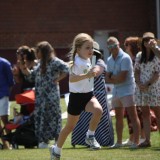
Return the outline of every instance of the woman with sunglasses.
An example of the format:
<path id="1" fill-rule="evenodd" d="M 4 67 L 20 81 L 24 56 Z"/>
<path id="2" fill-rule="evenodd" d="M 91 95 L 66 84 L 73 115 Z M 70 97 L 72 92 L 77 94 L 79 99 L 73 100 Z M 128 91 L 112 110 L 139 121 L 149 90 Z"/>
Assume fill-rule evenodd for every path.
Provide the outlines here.
<path id="1" fill-rule="evenodd" d="M 150 106 L 154 112 L 157 118 L 157 125 L 159 130 L 160 128 L 160 81 L 159 77 L 160 71 L 160 59 L 154 54 L 158 55 L 159 51 L 159 49 L 156 42 L 154 34 L 150 32 L 147 32 L 143 34 L 142 43 L 141 48 L 142 46 L 142 51 L 139 55 L 138 53 L 137 59 L 135 63 L 135 74 L 136 86 L 135 99 L 136 105 L 141 107 L 142 111 L 143 124 L 145 136 L 146 136 L 146 140 L 143 143 L 139 144 L 139 147 L 149 147 L 151 146 L 150 137 L 150 127 L 151 123 L 150 116 Z"/>

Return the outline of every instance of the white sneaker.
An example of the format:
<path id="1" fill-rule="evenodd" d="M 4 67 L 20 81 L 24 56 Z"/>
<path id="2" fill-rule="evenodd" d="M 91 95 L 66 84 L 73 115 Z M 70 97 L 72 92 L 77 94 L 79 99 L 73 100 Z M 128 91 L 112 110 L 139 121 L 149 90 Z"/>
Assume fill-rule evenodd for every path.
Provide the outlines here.
<path id="1" fill-rule="evenodd" d="M 139 143 L 140 144 L 144 142 L 146 140 L 144 138 L 140 138 Z"/>
<path id="2" fill-rule="evenodd" d="M 52 145 L 51 145 L 49 149 L 50 153 L 50 160 L 60 160 L 60 156 L 62 155 L 56 154 L 54 151 L 54 147 L 56 146 Z"/>
<path id="3" fill-rule="evenodd" d="M 48 148 L 48 144 L 44 142 L 42 142 L 38 144 L 38 148 L 43 149 Z"/>
<path id="4" fill-rule="evenodd" d="M 115 149 L 123 147 L 123 145 L 118 143 L 113 144 L 115 145 L 110 146 L 111 149 Z"/>
<path id="5" fill-rule="evenodd" d="M 89 135 L 89 137 L 86 136 L 85 140 L 86 144 L 87 144 L 91 147 L 90 148 L 95 150 L 97 149 L 100 149 L 101 147 L 99 143 L 98 143 L 93 135 Z"/>
<path id="6" fill-rule="evenodd" d="M 128 139 L 126 141 L 122 142 L 122 144 L 125 148 L 126 147 L 133 145 L 134 143 Z"/>

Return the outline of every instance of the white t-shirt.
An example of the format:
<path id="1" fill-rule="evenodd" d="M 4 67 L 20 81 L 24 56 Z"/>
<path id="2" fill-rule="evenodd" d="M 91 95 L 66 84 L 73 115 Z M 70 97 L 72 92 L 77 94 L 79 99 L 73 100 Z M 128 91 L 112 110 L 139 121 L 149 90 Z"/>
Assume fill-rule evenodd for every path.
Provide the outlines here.
<path id="1" fill-rule="evenodd" d="M 90 59 L 87 59 L 87 60 L 80 58 L 77 54 L 75 57 L 75 61 L 73 66 L 70 69 L 70 74 L 80 75 L 81 74 L 85 74 L 89 72 L 92 67 L 91 64 Z M 93 91 L 93 84 L 92 86 L 91 81 L 88 77 L 88 79 L 86 79 L 76 82 L 69 82 L 69 91 L 75 93 L 85 93 Z"/>

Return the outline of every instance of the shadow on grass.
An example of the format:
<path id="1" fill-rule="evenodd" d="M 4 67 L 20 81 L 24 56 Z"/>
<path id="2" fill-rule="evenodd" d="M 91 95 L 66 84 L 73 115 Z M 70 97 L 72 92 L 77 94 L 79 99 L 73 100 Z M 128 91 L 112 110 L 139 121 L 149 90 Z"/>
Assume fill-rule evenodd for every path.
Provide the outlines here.
<path id="1" fill-rule="evenodd" d="M 160 151 L 160 147 L 151 147 L 150 149 L 153 151 Z"/>
<path id="2" fill-rule="evenodd" d="M 76 145 L 78 146 L 67 147 L 63 148 L 63 150 L 67 150 L 80 149 L 80 150 L 83 149 L 89 149 L 89 147 L 85 146 L 80 146 Z"/>

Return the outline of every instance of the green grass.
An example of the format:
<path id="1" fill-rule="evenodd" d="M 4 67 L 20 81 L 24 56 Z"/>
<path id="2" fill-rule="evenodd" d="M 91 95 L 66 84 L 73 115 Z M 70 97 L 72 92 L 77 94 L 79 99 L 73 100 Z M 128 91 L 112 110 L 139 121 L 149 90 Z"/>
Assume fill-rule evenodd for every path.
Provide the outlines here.
<path id="1" fill-rule="evenodd" d="M 143 149 L 131 150 L 127 148 L 117 149 L 110 149 L 107 147 L 102 147 L 102 149 L 97 151 L 91 151 L 87 148 L 83 146 L 77 146 L 74 149 L 71 145 L 71 137 L 69 136 L 66 141 L 63 148 L 62 155 L 62 160 L 159 160 L 160 158 L 160 135 L 156 132 L 152 132 L 151 135 L 152 146 L 151 148 Z M 50 155 L 48 149 L 24 149 L 23 147 L 19 147 L 21 148 L 17 150 L 0 150 L 0 160 L 48 160 L 50 159 Z M 128 128 L 126 124 L 126 120 L 124 118 L 125 126 L 123 136 L 124 141 L 128 136 Z M 62 112 L 66 111 L 66 107 L 63 99 L 61 100 Z M 16 105 L 15 103 L 11 103 L 11 108 Z M 113 119 L 113 124 L 115 123 L 115 119 L 113 116 L 112 121 Z M 63 120 L 63 124 L 65 124 L 66 120 Z"/>

